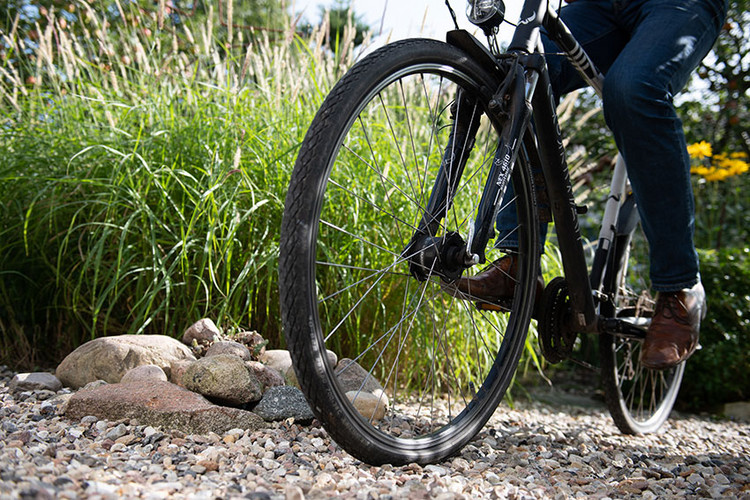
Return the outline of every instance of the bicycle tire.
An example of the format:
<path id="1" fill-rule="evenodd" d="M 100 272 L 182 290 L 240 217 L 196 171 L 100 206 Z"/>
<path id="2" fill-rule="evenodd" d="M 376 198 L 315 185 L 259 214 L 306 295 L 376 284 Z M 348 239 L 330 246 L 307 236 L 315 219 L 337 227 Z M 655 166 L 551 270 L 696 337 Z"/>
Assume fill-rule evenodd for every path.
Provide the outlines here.
<path id="1" fill-rule="evenodd" d="M 498 84 L 498 76 L 472 60 L 459 49 L 439 41 L 415 39 L 387 45 L 361 60 L 336 84 L 315 117 L 300 148 L 285 203 L 280 240 L 279 286 L 283 328 L 299 383 L 313 411 L 333 439 L 350 454 L 369 464 L 431 463 L 455 454 L 483 427 L 501 401 L 517 367 L 529 325 L 538 266 L 538 225 L 532 178 L 526 156 L 519 158 L 511 178 L 518 215 L 518 283 L 509 312 L 486 311 L 447 292 L 444 281 L 434 276 L 421 283 L 412 276 L 402 254 L 422 214 L 451 126 L 449 112 L 458 88 L 475 96 L 474 110 L 484 112 Z M 459 185 L 440 225 L 445 235 L 452 231 L 466 235 L 499 137 L 484 114 Z M 376 406 L 388 409 L 379 418 L 354 406 L 367 387 L 347 388 L 340 374 L 359 365 L 369 384 L 375 383 Z M 327 354 L 328 349 L 345 358 L 335 367 Z"/>
<path id="2" fill-rule="evenodd" d="M 679 391 L 685 366 L 684 362 L 668 370 L 650 370 L 640 365 L 641 339 L 602 334 L 599 341 L 603 388 L 607 405 L 614 422 L 620 431 L 626 434 L 638 434 L 654 432 L 660 428 L 669 416 Z M 603 315 L 637 322 L 642 328 L 647 328 L 653 314 L 655 302 L 648 291 L 649 287 L 642 277 L 648 275 L 648 264 L 646 256 L 646 241 L 641 229 L 634 198 L 631 194 L 621 208 L 611 259 L 605 273 L 604 292 L 611 300 L 601 306 Z M 641 255 L 639 259 L 630 258 L 633 248 Z"/>

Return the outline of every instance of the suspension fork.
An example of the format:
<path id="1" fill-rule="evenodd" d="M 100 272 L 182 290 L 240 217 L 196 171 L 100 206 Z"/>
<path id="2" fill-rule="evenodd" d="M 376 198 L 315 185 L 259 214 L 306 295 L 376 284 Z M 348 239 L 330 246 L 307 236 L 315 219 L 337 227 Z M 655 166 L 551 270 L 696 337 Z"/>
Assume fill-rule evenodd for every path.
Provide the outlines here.
<path id="1" fill-rule="evenodd" d="M 467 246 L 467 251 L 474 262 L 484 263 L 486 261 L 485 250 L 489 241 L 494 235 L 494 227 L 498 211 L 510 181 L 513 168 L 523 144 L 523 138 L 531 119 L 531 107 L 528 100 L 533 95 L 538 77 L 538 73 L 534 71 L 526 72 L 517 55 L 513 54 L 503 62 L 508 68 L 506 79 L 490 102 L 488 115 L 493 125 L 500 134 L 500 140 L 489 171 L 488 178 L 477 211 L 476 218 L 469 231 Z"/>
<path id="2" fill-rule="evenodd" d="M 434 274 L 449 282 L 455 281 L 471 263 L 467 261 L 464 240 L 456 233 L 440 234 L 441 222 L 451 207 L 479 128 L 483 111 L 477 98 L 463 89 L 459 89 L 451 109 L 452 127 L 439 169 L 426 206 L 412 238 L 401 255 L 409 262 L 410 273 L 420 281 L 424 281 Z"/>
<path id="3" fill-rule="evenodd" d="M 529 83 L 517 55 L 512 55 L 500 63 L 506 66 L 506 76 L 488 104 L 488 109 L 480 108 L 477 99 L 460 90 L 455 105 L 453 127 L 429 201 L 413 237 L 402 254 L 410 263 L 410 273 L 422 282 L 435 274 L 450 282 L 459 278 L 463 270 L 475 264 L 485 262 L 485 249 L 494 232 L 494 224 L 501 201 L 506 191 L 516 159 L 522 146 L 524 133 L 529 125 L 531 113 L 526 97 L 531 95 L 538 76 L 532 74 Z M 467 243 L 456 233 L 449 233 L 439 236 L 441 221 L 451 206 L 479 127 L 481 115 L 485 112 L 500 135 L 500 139 L 477 210 L 475 221 L 469 227 Z"/>
<path id="4" fill-rule="evenodd" d="M 473 147 L 476 134 L 479 128 L 482 112 L 476 98 L 469 95 L 465 90 L 460 89 L 451 110 L 452 118 L 452 129 L 437 176 L 426 207 L 419 224 L 416 235 L 436 236 L 439 232 L 441 220 L 450 209 L 468 158 Z"/>

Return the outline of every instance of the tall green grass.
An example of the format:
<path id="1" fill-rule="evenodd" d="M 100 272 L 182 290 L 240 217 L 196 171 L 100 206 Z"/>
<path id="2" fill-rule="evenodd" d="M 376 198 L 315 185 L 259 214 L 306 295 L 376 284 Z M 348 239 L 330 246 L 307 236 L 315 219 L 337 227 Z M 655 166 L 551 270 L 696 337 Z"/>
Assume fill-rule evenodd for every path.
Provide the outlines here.
<path id="1" fill-rule="evenodd" d="M 52 20 L 34 44 L 13 30 L 0 34 L 5 49 L 0 57 L 0 176 L 5 195 L 0 203 L 0 362 L 17 367 L 52 366 L 77 345 L 99 336 L 127 333 L 154 333 L 178 336 L 192 321 L 209 316 L 225 329 L 257 328 L 275 346 L 282 346 L 277 295 L 278 232 L 289 176 L 304 133 L 330 87 L 354 61 L 353 29 L 347 31 L 334 52 L 325 46 L 325 25 L 307 37 L 298 37 L 290 24 L 285 35 L 271 41 L 261 35 L 248 40 L 244 32 L 235 33 L 231 47 L 213 37 L 218 21 L 211 11 L 204 22 L 170 29 L 162 12 L 138 13 L 138 23 L 109 22 L 83 1 L 76 1 L 81 17 L 78 27 Z M 541 366 L 533 332 L 527 343 L 527 365 Z M 554 257 L 545 268 L 550 276 L 558 274 Z"/>
<path id="2" fill-rule="evenodd" d="M 287 183 L 303 134 L 326 92 L 353 57 L 351 50 L 339 50 L 335 58 L 323 47 L 323 30 L 304 40 L 295 35 L 292 25 L 281 41 L 258 37 L 246 44 L 239 33 L 233 47 L 220 46 L 212 37 L 214 19 L 176 31 L 159 30 L 159 12 L 140 18 L 138 24 L 109 23 L 83 1 L 78 8 L 85 9 L 76 33 L 58 19 L 50 23 L 34 47 L 16 31 L 2 34 L 5 50 L 0 68 L 0 178 L 5 194 L 0 207 L 0 362 L 16 366 L 51 365 L 78 344 L 97 336 L 127 333 L 156 333 L 177 336 L 192 322 L 207 315 L 227 329 L 255 327 L 274 343 L 279 343 L 276 278 L 278 230 Z"/>

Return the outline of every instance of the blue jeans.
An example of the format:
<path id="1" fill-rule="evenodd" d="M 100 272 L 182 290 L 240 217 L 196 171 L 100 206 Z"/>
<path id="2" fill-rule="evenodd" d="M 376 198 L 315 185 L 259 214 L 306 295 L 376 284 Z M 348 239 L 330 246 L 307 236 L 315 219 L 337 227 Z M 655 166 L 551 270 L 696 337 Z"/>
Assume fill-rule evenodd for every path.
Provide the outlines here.
<path id="1" fill-rule="evenodd" d="M 641 218 L 642 226 L 649 243 L 651 287 L 657 291 L 674 291 L 693 286 L 700 280 L 698 260 L 693 241 L 695 218 L 689 159 L 681 123 L 671 100 L 686 84 L 691 74 L 713 45 L 723 24 L 727 8 L 726 0 L 578 0 L 561 9 L 561 17 L 595 63 L 605 75 L 603 105 L 605 119 L 626 162 L 629 176 Z M 547 62 L 556 97 L 586 85 L 563 55 L 547 55 Z M 499 247 L 514 247 L 513 236 L 504 237 L 517 225 L 513 209 L 499 213 L 497 223 Z M 560 50 L 544 36 L 545 52 L 553 54 Z M 513 199 L 510 188 L 505 200 Z M 544 224 L 542 238 L 547 233 Z"/>

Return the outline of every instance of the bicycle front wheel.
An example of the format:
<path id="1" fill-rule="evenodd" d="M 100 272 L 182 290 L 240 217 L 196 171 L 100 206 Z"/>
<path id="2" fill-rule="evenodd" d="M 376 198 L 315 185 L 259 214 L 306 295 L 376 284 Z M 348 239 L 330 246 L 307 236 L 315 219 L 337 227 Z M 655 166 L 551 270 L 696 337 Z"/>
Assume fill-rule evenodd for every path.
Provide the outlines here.
<path id="1" fill-rule="evenodd" d="M 498 145 L 498 134 L 484 114 L 499 78 L 454 47 L 433 40 L 409 40 L 385 47 L 362 60 L 336 85 L 319 111 L 301 147 L 287 194 L 280 243 L 280 288 L 283 326 L 299 383 L 318 419 L 337 443 L 359 459 L 372 464 L 432 463 L 456 452 L 481 429 L 499 404 L 514 374 L 530 320 L 538 256 L 537 229 L 532 180 L 525 156 L 519 159 L 511 177 L 516 199 L 502 210 L 514 206 L 518 214 L 518 287 L 507 311 L 488 311 L 455 296 L 437 274 L 417 279 L 411 274 L 408 247 L 423 217 L 440 171 L 453 158 L 465 165 L 452 179 L 442 207 L 434 236 L 465 239 Z M 451 137 L 455 115 L 471 116 L 470 136 L 457 154 Z M 327 350 L 343 358 L 334 366 Z"/>
<path id="2" fill-rule="evenodd" d="M 665 422 L 671 411 L 678 393 L 685 367 L 684 362 L 669 370 L 653 370 L 643 367 L 640 362 L 642 339 L 603 334 L 600 338 L 600 354 L 603 386 L 608 407 L 616 425 L 623 433 L 634 434 L 654 432 Z M 626 200 L 620 212 L 616 236 L 604 281 L 604 291 L 611 300 L 602 305 L 602 314 L 607 317 L 617 317 L 647 330 L 653 316 L 655 303 L 644 276 L 648 275 L 647 243 L 641 229 L 634 198 L 630 195 Z"/>

